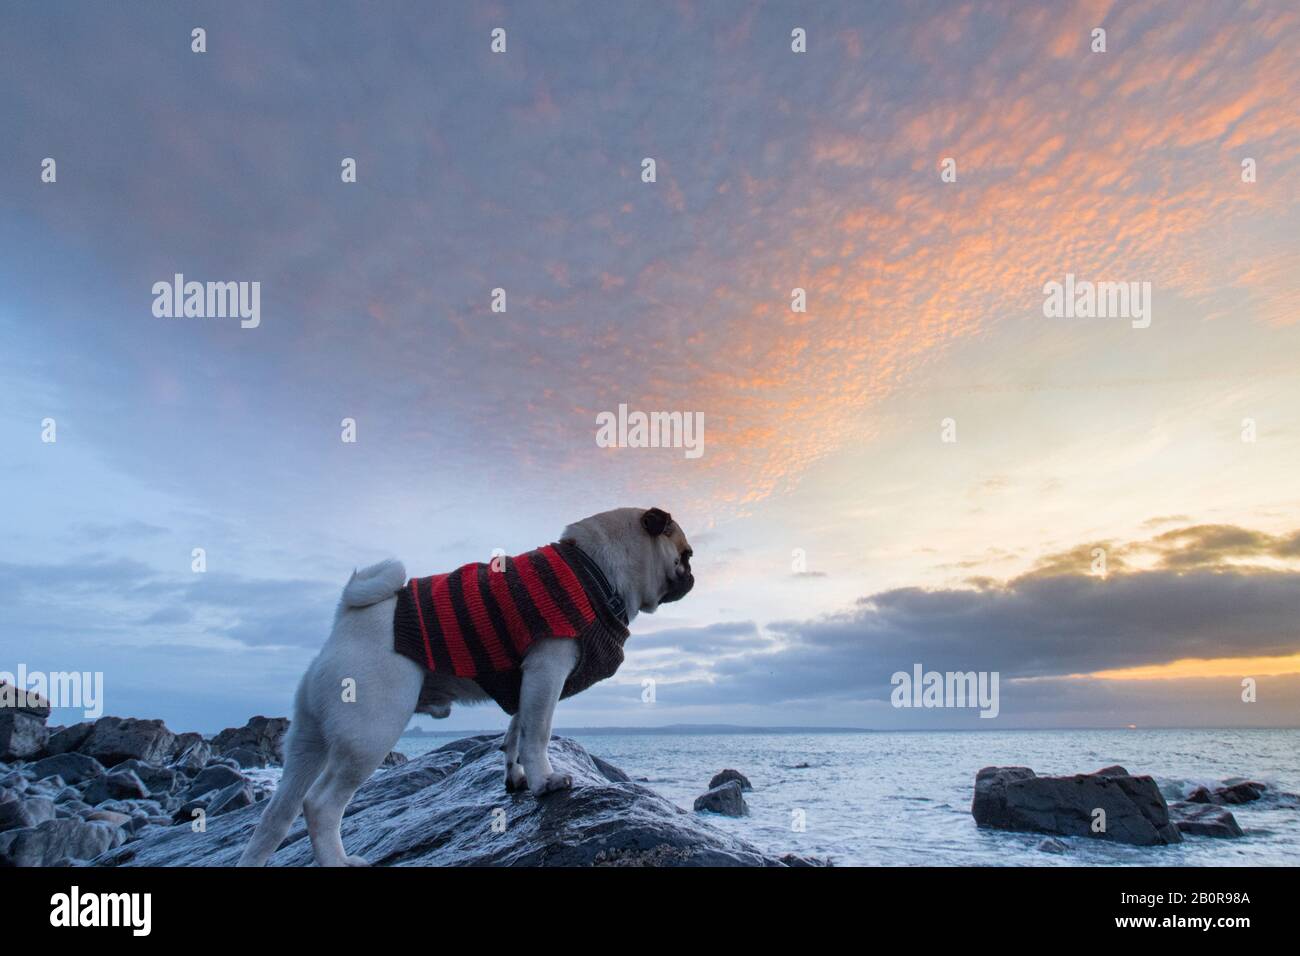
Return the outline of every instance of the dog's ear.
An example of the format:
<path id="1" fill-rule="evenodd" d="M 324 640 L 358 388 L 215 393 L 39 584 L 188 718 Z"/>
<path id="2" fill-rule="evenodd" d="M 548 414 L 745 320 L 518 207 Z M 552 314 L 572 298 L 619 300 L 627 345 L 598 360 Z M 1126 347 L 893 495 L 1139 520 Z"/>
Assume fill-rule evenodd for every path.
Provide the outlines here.
<path id="1" fill-rule="evenodd" d="M 670 514 L 658 508 L 652 507 L 643 513 L 640 520 L 643 528 L 649 535 L 657 537 L 663 534 L 672 520 Z"/>

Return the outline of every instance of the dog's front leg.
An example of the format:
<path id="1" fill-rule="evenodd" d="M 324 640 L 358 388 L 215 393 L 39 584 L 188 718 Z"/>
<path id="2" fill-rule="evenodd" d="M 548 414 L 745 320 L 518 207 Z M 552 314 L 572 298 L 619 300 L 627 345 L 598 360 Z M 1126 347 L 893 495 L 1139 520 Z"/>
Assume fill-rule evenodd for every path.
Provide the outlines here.
<path id="1" fill-rule="evenodd" d="M 568 676 L 577 662 L 578 651 L 576 641 L 563 638 L 546 638 L 538 641 L 530 648 L 523 662 L 518 727 L 520 759 L 528 787 L 534 795 L 572 787 L 571 777 L 554 772 L 547 753 L 554 710 Z"/>
<path id="2" fill-rule="evenodd" d="M 520 718 L 517 712 L 511 719 L 501 750 L 505 753 L 506 770 L 505 787 L 508 792 L 514 792 L 526 789 L 527 785 L 523 768 L 519 761 L 519 732 Z"/>

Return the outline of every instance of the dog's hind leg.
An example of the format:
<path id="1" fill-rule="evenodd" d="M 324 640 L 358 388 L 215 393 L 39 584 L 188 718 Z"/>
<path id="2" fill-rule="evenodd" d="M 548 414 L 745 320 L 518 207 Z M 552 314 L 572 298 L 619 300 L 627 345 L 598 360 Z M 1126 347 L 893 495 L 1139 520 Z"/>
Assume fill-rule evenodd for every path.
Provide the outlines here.
<path id="1" fill-rule="evenodd" d="M 389 752 L 392 742 L 370 745 L 366 740 L 338 740 L 331 749 L 324 772 L 307 793 L 304 803 L 304 812 L 317 864 L 321 866 L 368 866 L 364 857 L 346 855 L 341 838 L 341 823 L 344 812 L 356 791 L 374 772 Z"/>
<path id="2" fill-rule="evenodd" d="M 326 744 L 305 715 L 299 713 L 292 723 L 285 742 L 285 764 L 281 781 L 263 813 L 255 832 L 239 861 L 238 866 L 264 866 L 280 845 L 302 808 L 304 797 L 324 766 L 327 754 Z"/>

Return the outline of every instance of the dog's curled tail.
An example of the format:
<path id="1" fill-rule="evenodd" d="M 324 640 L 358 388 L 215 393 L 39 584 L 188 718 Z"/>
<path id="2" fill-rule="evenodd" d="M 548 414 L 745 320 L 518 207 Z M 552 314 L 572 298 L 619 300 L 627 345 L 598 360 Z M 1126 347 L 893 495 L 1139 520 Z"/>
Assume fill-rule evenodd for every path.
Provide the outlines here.
<path id="1" fill-rule="evenodd" d="M 407 580 L 404 565 L 399 560 L 390 559 L 354 572 L 343 590 L 338 612 L 351 608 L 362 608 L 378 603 L 391 597 L 404 586 Z"/>

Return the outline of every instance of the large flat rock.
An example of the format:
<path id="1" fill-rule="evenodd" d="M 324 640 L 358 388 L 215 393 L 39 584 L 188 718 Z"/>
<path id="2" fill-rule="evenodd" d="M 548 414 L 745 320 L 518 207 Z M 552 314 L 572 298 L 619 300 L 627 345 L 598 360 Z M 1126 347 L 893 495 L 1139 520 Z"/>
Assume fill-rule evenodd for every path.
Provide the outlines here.
<path id="1" fill-rule="evenodd" d="M 373 865 L 406 866 L 479 865 L 572 866 L 601 864 L 777 866 L 804 861 L 777 859 L 686 812 L 566 738 L 553 738 L 549 755 L 557 771 L 571 775 L 575 788 L 535 798 L 530 793 L 506 793 L 499 736 L 460 739 L 394 768 L 378 771 L 358 792 L 346 814 L 341 832 L 347 852 L 364 856 Z M 194 833 L 187 824 L 154 832 L 102 855 L 96 863 L 113 866 L 226 866 L 235 864 L 264 809 L 266 801 L 207 819 L 207 833 Z M 280 866 L 309 865 L 313 860 L 301 817 L 270 864 Z"/>
<path id="2" fill-rule="evenodd" d="M 1026 767 L 986 767 L 977 773 L 972 809 L 976 824 L 982 827 L 1095 838 L 1142 846 L 1153 846 L 1182 842 L 1182 834 L 1170 819 L 1166 803 L 1152 777 L 1131 775 L 1123 767 L 1111 767 L 1089 774 L 1042 778 Z M 1098 810 L 1104 811 L 1105 830 L 1093 829 Z"/>

